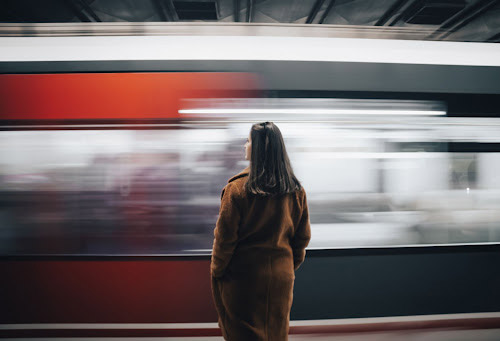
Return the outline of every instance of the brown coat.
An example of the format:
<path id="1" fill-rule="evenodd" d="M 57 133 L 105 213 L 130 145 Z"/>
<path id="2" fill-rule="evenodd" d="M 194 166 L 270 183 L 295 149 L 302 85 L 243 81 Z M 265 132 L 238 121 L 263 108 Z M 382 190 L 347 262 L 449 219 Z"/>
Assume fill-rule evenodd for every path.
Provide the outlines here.
<path id="1" fill-rule="evenodd" d="M 229 341 L 260 340 L 280 341 L 288 339 L 289 318 L 293 297 L 294 272 L 305 259 L 305 248 L 309 242 L 311 235 L 305 189 L 279 197 L 248 196 L 244 185 L 248 176 L 249 167 L 229 179 L 227 184 L 222 191 L 220 212 L 214 232 L 214 240 L 211 264 L 212 286 L 213 297 L 219 317 L 219 322 L 224 338 Z"/>

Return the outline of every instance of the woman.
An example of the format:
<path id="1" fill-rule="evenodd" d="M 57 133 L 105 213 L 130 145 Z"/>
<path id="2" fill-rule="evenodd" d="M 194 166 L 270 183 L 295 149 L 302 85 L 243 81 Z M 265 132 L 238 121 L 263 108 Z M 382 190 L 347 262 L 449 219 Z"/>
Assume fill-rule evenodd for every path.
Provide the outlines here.
<path id="1" fill-rule="evenodd" d="M 245 159 L 250 160 L 250 166 L 229 179 L 221 194 L 221 207 L 215 230 L 211 264 L 212 292 L 224 338 L 231 341 L 258 340 L 269 340 L 276 341 L 288 339 L 289 316 L 293 298 L 294 270 L 298 269 L 305 257 L 305 248 L 308 244 L 311 236 L 307 204 L 305 191 L 293 173 L 280 130 L 271 121 L 252 126 L 245 148 Z"/>

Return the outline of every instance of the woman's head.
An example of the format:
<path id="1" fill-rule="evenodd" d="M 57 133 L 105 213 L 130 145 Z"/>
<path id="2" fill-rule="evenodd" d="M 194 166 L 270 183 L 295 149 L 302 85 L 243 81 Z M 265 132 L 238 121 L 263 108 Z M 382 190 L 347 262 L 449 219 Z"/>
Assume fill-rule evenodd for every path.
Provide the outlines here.
<path id="1" fill-rule="evenodd" d="M 252 125 L 248 139 L 245 145 L 245 159 L 250 160 L 250 170 L 248 180 L 246 184 L 248 191 L 254 194 L 269 195 L 278 195 L 293 192 L 301 189 L 301 185 L 294 174 L 286 150 L 282 135 L 278 127 L 273 122 L 265 122 Z"/>

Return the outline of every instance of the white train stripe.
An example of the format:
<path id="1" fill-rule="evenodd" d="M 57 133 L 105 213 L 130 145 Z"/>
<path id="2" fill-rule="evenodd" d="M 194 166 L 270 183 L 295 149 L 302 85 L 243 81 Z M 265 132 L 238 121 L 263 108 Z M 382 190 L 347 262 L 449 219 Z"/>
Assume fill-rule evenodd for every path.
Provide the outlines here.
<path id="1" fill-rule="evenodd" d="M 453 243 L 431 244 L 406 244 L 384 245 L 374 245 L 376 246 L 368 245 L 343 246 L 323 247 L 307 247 L 306 250 L 332 250 L 355 249 L 390 249 L 413 248 L 440 247 L 449 247 L 468 246 L 491 245 L 500 245 L 500 242 L 477 242 L 472 243 Z M 184 251 L 188 252 L 211 253 L 212 249 L 189 249 Z M 311 224 L 312 229 L 315 224 Z"/>
<path id="2" fill-rule="evenodd" d="M 500 318 L 500 312 L 484 312 L 482 313 L 444 314 L 385 317 L 365 318 L 335 319 L 315 320 L 296 320 L 290 321 L 290 327 L 334 326 L 363 324 L 364 325 L 373 324 L 407 322 L 444 321 L 461 320 L 465 319 L 470 320 L 496 318 Z M 215 329 L 219 328 L 217 323 L 212 323 L 44 323 L 22 324 L 0 324 L 0 330 L 52 329 L 144 329 Z"/>
<path id="3" fill-rule="evenodd" d="M 484 43 L 405 40 L 345 38 L 303 37 L 252 36 L 194 36 L 88 36 L 66 37 L 0 37 L 0 62 L 17 61 L 79 61 L 90 60 L 94 61 L 107 60 L 258 60 L 348 62 L 450 65 L 500 66 L 500 44 Z"/>

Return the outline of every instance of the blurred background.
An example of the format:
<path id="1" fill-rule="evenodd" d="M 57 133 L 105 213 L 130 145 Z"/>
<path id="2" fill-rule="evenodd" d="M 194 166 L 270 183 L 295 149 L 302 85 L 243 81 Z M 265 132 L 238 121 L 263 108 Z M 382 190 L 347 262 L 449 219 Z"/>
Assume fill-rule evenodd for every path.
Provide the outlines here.
<path id="1" fill-rule="evenodd" d="M 211 99 L 182 101 L 181 122 L 163 129 L 40 130 L 0 132 L 1 188 L 1 252 L 5 254 L 59 253 L 92 254 L 133 254 L 190 253 L 211 251 L 214 225 L 217 218 L 221 191 L 229 178 L 248 165 L 244 158 L 244 144 L 252 122 L 271 120 L 280 126 L 296 174 L 307 190 L 312 228 L 311 248 L 327 248 L 400 245 L 500 242 L 500 176 L 500 118 L 454 118 L 446 116 L 446 103 L 433 101 L 285 98 L 252 98 L 248 99 Z"/>

